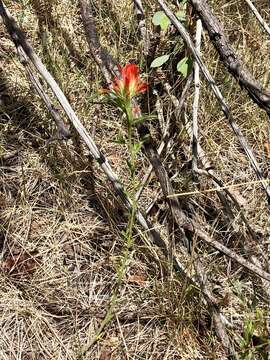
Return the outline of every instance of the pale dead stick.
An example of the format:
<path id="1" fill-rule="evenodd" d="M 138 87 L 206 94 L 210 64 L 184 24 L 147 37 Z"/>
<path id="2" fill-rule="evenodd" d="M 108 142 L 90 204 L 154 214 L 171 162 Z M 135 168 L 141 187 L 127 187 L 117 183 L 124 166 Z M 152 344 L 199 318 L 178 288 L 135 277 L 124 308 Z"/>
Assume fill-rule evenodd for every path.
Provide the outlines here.
<path id="1" fill-rule="evenodd" d="M 266 182 L 268 185 L 270 182 L 270 180 L 265 180 L 257 180 L 253 181 L 245 182 L 235 184 L 220 186 L 215 187 L 217 188 L 212 188 L 204 190 L 199 190 L 188 192 L 178 193 L 166 196 L 171 198 L 176 197 L 186 196 L 199 194 L 209 193 L 227 189 L 228 190 L 235 188 L 236 188 L 247 185 L 252 185 L 261 184 L 262 181 Z"/>
<path id="2" fill-rule="evenodd" d="M 160 5 L 168 17 L 179 32 L 193 55 L 195 60 L 198 64 L 202 72 L 219 102 L 224 113 L 241 146 L 245 152 L 248 159 L 249 160 L 254 171 L 259 180 L 262 180 L 261 184 L 266 193 L 268 201 L 270 202 L 270 187 L 265 181 L 265 179 L 255 157 L 251 149 L 243 135 L 241 130 L 237 125 L 225 100 L 223 96 L 209 71 L 202 60 L 200 55 L 195 46 L 189 34 L 183 25 L 179 21 L 173 13 L 164 2 L 163 0 L 157 0 Z"/>

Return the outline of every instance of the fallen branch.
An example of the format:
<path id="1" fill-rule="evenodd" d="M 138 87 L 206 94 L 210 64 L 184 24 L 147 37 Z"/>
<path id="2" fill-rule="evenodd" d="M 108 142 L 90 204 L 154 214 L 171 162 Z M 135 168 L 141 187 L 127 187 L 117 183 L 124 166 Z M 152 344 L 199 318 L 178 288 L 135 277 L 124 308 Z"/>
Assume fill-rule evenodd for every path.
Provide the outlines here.
<path id="1" fill-rule="evenodd" d="M 246 89 L 249 95 L 254 102 L 267 112 L 267 113 L 270 118 L 270 93 L 258 82 L 244 65 L 240 61 L 234 49 L 230 45 L 218 20 L 214 15 L 206 0 L 190 0 L 191 3 L 201 19 L 209 34 L 209 36 L 219 54 L 222 61 L 229 71 L 244 89 Z"/>
<path id="2" fill-rule="evenodd" d="M 153 171 L 153 168 L 151 164 L 150 164 L 148 168 L 145 172 L 145 173 L 144 177 L 140 181 L 140 186 L 135 195 L 135 200 L 138 202 L 144 189 L 148 182 L 150 178 Z M 169 121 L 167 121 L 166 125 L 163 129 L 161 142 L 157 150 L 157 151 L 160 156 L 165 149 L 165 147 L 168 151 L 168 139 Z M 157 99 L 156 104 L 155 106 L 158 118 L 160 120 L 160 124 L 164 119 L 163 114 L 163 110 L 161 104 L 160 99 Z"/>
<path id="3" fill-rule="evenodd" d="M 261 278 L 266 280 L 270 282 L 270 274 L 262 269 L 256 265 L 245 259 L 234 251 L 228 248 L 219 242 L 211 238 L 205 231 L 201 230 L 201 229 L 200 225 L 193 222 L 192 224 L 193 228 L 191 227 L 188 229 L 191 231 L 195 231 L 199 238 L 208 244 L 221 252 L 225 255 L 229 257 L 237 262 L 251 272 L 255 274 Z"/>
<path id="4" fill-rule="evenodd" d="M 194 67 L 194 95 L 192 117 L 192 121 L 191 134 L 193 155 L 192 168 L 194 173 L 201 174 L 202 171 L 199 169 L 198 164 L 199 151 L 198 142 L 198 125 L 197 121 L 198 115 L 198 110 L 200 91 L 200 81 L 199 74 L 200 70 L 197 62 L 195 62 Z M 196 48 L 199 54 L 200 52 L 201 39 L 202 31 L 202 24 L 199 18 L 196 25 Z M 223 195 L 221 191 L 217 191 L 221 201 L 226 209 L 226 210 L 230 217 L 234 216 L 233 215 L 231 208 Z M 246 225 L 247 225 L 253 236 L 253 232 L 250 227 L 245 217 L 242 216 Z M 213 170 L 210 169 L 208 174 L 213 178 Z M 240 208 L 238 202 L 233 198 L 234 203 L 237 205 L 238 209 Z M 214 183 L 218 190 L 217 180 L 215 178 Z M 201 152 L 203 150 L 200 148 Z M 242 211 L 240 214 L 242 215 Z"/>
<path id="5" fill-rule="evenodd" d="M 92 56 L 96 62 L 99 66 L 106 81 L 109 85 L 111 82 L 111 75 L 115 75 L 118 72 L 117 63 L 108 52 L 107 50 L 100 46 L 99 40 L 97 34 L 95 30 L 95 24 L 92 10 L 92 6 L 90 1 L 83 0 L 79 0 L 80 7 L 84 25 L 85 29 L 86 37 L 89 47 Z"/>
<path id="6" fill-rule="evenodd" d="M 171 10 L 166 5 L 163 0 L 157 0 L 160 5 L 173 24 L 179 32 L 193 55 L 195 60 L 198 64 L 202 72 L 209 84 L 212 90 L 220 104 L 223 111 L 228 121 L 248 159 L 256 175 L 261 182 L 261 184 L 266 193 L 269 204 L 270 202 L 270 187 L 268 183 L 264 177 L 255 157 L 250 147 L 244 137 L 241 130 L 237 125 L 231 112 L 224 98 L 209 71 L 201 59 L 200 55 L 196 49 L 191 38 L 189 34 L 184 27 L 178 20 Z"/>
<path id="7" fill-rule="evenodd" d="M 25 68 L 29 78 L 38 95 L 40 96 L 54 120 L 57 128 L 57 133 L 48 140 L 50 141 L 55 140 L 60 139 L 58 140 L 68 139 L 70 136 L 70 132 L 67 128 L 59 113 L 58 109 L 54 106 L 49 97 L 44 90 L 38 78 L 34 73 L 28 61 L 27 56 L 22 47 L 19 44 L 17 47 L 18 54 L 20 58 L 21 63 L 23 64 Z"/>
<path id="8" fill-rule="evenodd" d="M 193 74 L 190 74 L 182 91 L 181 96 L 179 100 L 179 104 L 178 111 L 180 114 L 182 110 L 189 90 L 193 79 Z M 138 190 L 136 194 L 136 200 L 140 200 L 139 199 L 144 188 L 153 170 L 153 168 L 152 164 L 150 164 L 141 182 L 140 188 Z M 167 124 L 163 134 L 163 138 L 161 143 L 159 146 L 157 151 L 159 155 L 161 155 L 166 146 L 167 141 L 168 143 L 169 129 L 169 124 Z"/>

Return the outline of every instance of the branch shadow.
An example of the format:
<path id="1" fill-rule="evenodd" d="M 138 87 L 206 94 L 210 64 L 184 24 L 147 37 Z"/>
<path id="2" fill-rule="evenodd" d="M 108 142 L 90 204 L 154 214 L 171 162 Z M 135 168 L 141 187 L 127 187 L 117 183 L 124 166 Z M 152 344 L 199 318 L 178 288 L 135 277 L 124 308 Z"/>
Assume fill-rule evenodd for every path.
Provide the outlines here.
<path id="1" fill-rule="evenodd" d="M 54 39 L 58 37 L 62 36 L 64 43 L 67 48 L 69 52 L 69 56 L 66 58 L 71 60 L 79 69 L 85 68 L 85 60 L 83 56 L 79 53 L 73 44 L 73 41 L 70 35 L 64 28 L 59 21 L 59 20 L 54 18 L 54 1 L 35 0 L 31 0 L 30 2 L 38 20 L 38 28 L 39 26 L 38 34 L 42 47 L 43 51 L 43 55 L 44 59 L 49 59 L 48 64 L 52 63 L 52 59 L 50 59 L 50 53 L 48 43 L 48 34 L 50 31 Z"/>

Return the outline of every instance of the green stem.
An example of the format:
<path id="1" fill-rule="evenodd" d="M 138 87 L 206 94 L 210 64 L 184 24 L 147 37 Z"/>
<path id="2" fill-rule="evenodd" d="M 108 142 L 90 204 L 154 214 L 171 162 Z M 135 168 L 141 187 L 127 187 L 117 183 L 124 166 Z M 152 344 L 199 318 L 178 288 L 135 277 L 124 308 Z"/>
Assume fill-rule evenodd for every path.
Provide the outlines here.
<path id="1" fill-rule="evenodd" d="M 130 179 L 132 186 L 132 188 L 130 196 L 132 203 L 128 224 L 125 236 L 126 247 L 123 253 L 120 267 L 117 272 L 117 277 L 114 289 L 111 298 L 110 304 L 105 317 L 98 329 L 95 335 L 87 345 L 83 348 L 82 353 L 83 357 L 89 349 L 100 339 L 104 330 L 113 318 L 114 310 L 116 306 L 117 302 L 117 293 L 126 273 L 127 266 L 130 255 L 130 252 L 133 246 L 133 231 L 134 227 L 137 208 L 137 204 L 135 198 L 136 186 L 135 181 L 136 157 L 136 153 L 134 147 L 134 139 L 133 135 L 134 125 L 133 127 L 134 120 L 132 112 L 132 108 L 131 103 L 127 103 L 125 110 L 127 119 L 128 131 L 128 137 L 127 146 L 130 157 Z"/>
<path id="2" fill-rule="evenodd" d="M 126 112 L 128 127 L 128 143 L 127 143 L 129 155 L 130 155 L 130 160 L 131 170 L 130 168 L 131 174 L 131 180 L 132 184 L 134 184 L 135 176 L 135 168 L 136 162 L 134 149 L 133 136 L 133 124 L 134 120 L 132 112 L 132 107 L 131 103 L 130 103 L 126 105 Z"/>

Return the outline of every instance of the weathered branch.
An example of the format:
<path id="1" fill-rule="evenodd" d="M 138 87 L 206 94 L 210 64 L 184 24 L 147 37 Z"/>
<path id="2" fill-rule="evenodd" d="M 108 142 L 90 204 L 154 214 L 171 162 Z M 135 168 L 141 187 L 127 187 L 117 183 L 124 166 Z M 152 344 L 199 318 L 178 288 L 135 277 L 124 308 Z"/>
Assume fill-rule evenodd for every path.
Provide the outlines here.
<path id="1" fill-rule="evenodd" d="M 190 74 L 182 91 L 181 96 L 179 100 L 178 112 L 181 112 L 183 108 L 184 104 L 193 79 L 193 74 Z M 148 169 L 147 170 L 143 179 L 142 179 L 140 187 L 136 194 L 136 200 L 138 200 L 143 190 L 143 189 L 147 182 L 153 170 L 153 168 L 152 164 L 150 164 Z M 165 148 L 166 142 L 168 142 L 167 136 L 168 138 L 169 134 L 169 127 L 167 124 L 165 131 L 163 135 L 162 141 L 157 150 L 158 154 L 160 155 Z"/>
<path id="2" fill-rule="evenodd" d="M 160 5 L 173 24 L 179 32 L 193 55 L 207 81 L 220 104 L 223 111 L 228 121 L 248 159 L 256 175 L 261 182 L 261 184 L 266 193 L 269 204 L 270 202 L 270 187 L 267 180 L 265 179 L 254 155 L 252 150 L 247 142 L 244 137 L 241 130 L 237 125 L 233 116 L 226 102 L 208 69 L 207 69 L 194 45 L 192 40 L 189 34 L 170 9 L 166 5 L 163 0 L 157 0 Z"/>
<path id="3" fill-rule="evenodd" d="M 201 230 L 199 224 L 197 224 L 193 222 L 193 227 L 194 228 L 190 227 L 190 231 L 195 231 L 200 239 L 207 243 L 209 245 L 213 247 L 232 259 L 237 262 L 251 272 L 254 273 L 261 278 L 262 278 L 270 282 L 270 274 L 262 269 L 256 265 L 245 259 L 234 251 L 228 248 L 219 242 L 211 238 L 205 231 Z"/>
<path id="4" fill-rule="evenodd" d="M 220 177 L 215 173 L 212 162 L 208 159 L 202 147 L 198 143 L 198 156 L 201 163 L 204 169 L 199 169 L 199 172 L 211 178 L 214 186 L 216 188 L 217 194 L 221 202 L 225 207 L 231 209 L 226 198 L 225 194 L 230 198 L 235 207 L 239 213 L 241 218 L 247 229 L 252 240 L 256 242 L 257 240 L 256 235 L 245 216 L 237 199 L 237 196 L 230 190 L 226 187 Z M 181 113 L 178 108 L 181 107 L 180 101 L 172 94 L 170 84 L 167 82 L 163 82 L 163 86 L 170 98 L 174 107 L 177 118 L 182 120 L 188 134 L 191 140 L 193 135 L 191 122 L 185 114 L 181 118 Z M 230 217 L 234 216 L 232 214 Z"/>
<path id="5" fill-rule="evenodd" d="M 52 137 L 48 140 L 67 139 L 70 137 L 70 132 L 66 126 L 59 113 L 58 109 L 54 106 L 49 97 L 43 88 L 38 78 L 34 73 L 28 61 L 27 56 L 22 47 L 19 44 L 17 47 L 18 54 L 20 58 L 21 62 L 24 66 L 31 82 L 37 93 L 41 98 L 54 120 L 57 128 L 57 134 Z"/>
<path id="6" fill-rule="evenodd" d="M 229 71 L 247 92 L 254 102 L 267 112 L 267 113 L 270 118 L 270 94 L 253 76 L 239 59 L 235 51 L 228 41 L 218 20 L 213 13 L 206 0 L 190 0 L 191 3 L 203 22 L 203 23 L 207 30 L 210 38 L 219 54 L 222 61 Z"/>
<path id="7" fill-rule="evenodd" d="M 86 37 L 89 47 L 92 56 L 96 62 L 99 66 L 106 81 L 109 85 L 111 82 L 111 76 L 118 72 L 117 66 L 117 62 L 113 58 L 108 52 L 107 50 L 102 47 L 99 41 L 95 27 L 95 22 L 93 16 L 92 6 L 90 1 L 84 0 L 79 0 L 82 18 L 85 29 Z"/>
<path id="8" fill-rule="evenodd" d="M 140 181 L 140 186 L 135 195 L 135 198 L 137 202 L 138 202 L 142 193 L 150 178 L 153 171 L 153 168 L 151 164 L 150 164 L 148 168 L 145 172 L 144 176 Z M 169 120 L 163 130 L 161 142 L 157 150 L 158 154 L 161 155 L 164 151 L 166 148 L 168 151 L 168 136 Z M 163 113 L 163 109 L 159 98 L 158 98 L 155 105 L 158 118 L 159 118 L 160 122 L 164 121 Z"/>

